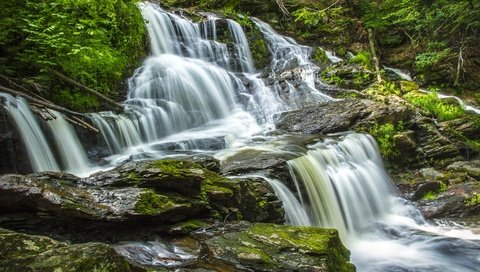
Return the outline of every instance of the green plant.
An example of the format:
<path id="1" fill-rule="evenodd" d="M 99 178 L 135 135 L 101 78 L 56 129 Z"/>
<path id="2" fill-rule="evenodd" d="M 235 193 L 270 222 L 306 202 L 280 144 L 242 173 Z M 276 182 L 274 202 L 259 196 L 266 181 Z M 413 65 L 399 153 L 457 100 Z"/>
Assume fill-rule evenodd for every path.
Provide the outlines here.
<path id="1" fill-rule="evenodd" d="M 354 63 L 359 64 L 363 67 L 367 69 L 372 69 L 371 55 L 370 52 L 366 51 L 362 51 L 360 52 L 351 58 L 349 60 L 350 63 Z"/>
<path id="2" fill-rule="evenodd" d="M 404 129 L 403 122 L 399 122 L 396 127 L 393 123 L 388 123 L 381 125 L 375 123 L 369 132 L 373 137 L 377 140 L 381 154 L 387 158 L 393 158 L 399 155 L 398 151 L 395 144 L 394 137 L 398 132 Z"/>
<path id="3" fill-rule="evenodd" d="M 437 96 L 436 92 L 431 92 L 427 94 L 410 93 L 405 95 L 404 98 L 416 106 L 420 108 L 427 114 L 435 117 L 442 121 L 445 121 L 455 119 L 465 114 L 463 109 L 460 106 L 448 104 L 443 101 Z"/>

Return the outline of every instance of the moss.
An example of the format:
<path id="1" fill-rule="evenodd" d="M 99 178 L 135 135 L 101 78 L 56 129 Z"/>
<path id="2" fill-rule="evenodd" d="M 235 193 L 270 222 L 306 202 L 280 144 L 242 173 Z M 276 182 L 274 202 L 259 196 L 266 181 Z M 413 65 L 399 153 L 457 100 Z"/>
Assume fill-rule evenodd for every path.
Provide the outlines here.
<path id="1" fill-rule="evenodd" d="M 244 265 L 263 271 L 309 271 L 313 267 L 325 266 L 326 270 L 321 271 L 333 271 L 338 272 L 354 271 L 353 265 L 349 263 L 349 252 L 342 244 L 339 238 L 337 230 L 331 229 L 324 229 L 312 227 L 295 227 L 282 225 L 266 224 L 255 224 L 248 228 L 242 232 L 228 234 L 223 237 L 216 237 L 209 241 L 209 246 L 214 246 L 214 251 L 223 253 L 222 259 L 232 257 L 240 261 Z"/>
<path id="2" fill-rule="evenodd" d="M 176 177 L 182 177 L 191 173 L 191 169 L 204 169 L 199 164 L 187 161 L 175 160 L 159 160 L 154 162 L 153 162 L 151 166 L 160 170 L 164 173 Z"/>
<path id="3" fill-rule="evenodd" d="M 261 200 L 257 203 L 258 207 L 262 209 L 265 208 L 268 204 L 267 200 L 263 199 Z"/>
<path id="4" fill-rule="evenodd" d="M 134 207 L 134 211 L 139 214 L 146 215 L 157 215 L 162 213 L 168 210 L 174 206 L 174 202 L 171 201 L 171 199 L 163 195 L 156 194 L 151 190 L 147 190 L 142 194 L 140 195 L 137 202 Z"/>
<path id="5" fill-rule="evenodd" d="M 312 54 L 312 58 L 316 63 L 321 65 L 329 63 L 329 60 L 325 52 L 322 48 L 318 47 L 315 47 L 313 50 Z"/>
<path id="6" fill-rule="evenodd" d="M 195 220 L 190 220 L 179 223 L 172 226 L 172 229 L 177 229 L 181 232 L 183 233 L 187 233 L 198 230 L 204 228 L 205 228 L 209 225 L 206 222 L 198 219 L 193 219 Z"/>
<path id="7" fill-rule="evenodd" d="M 22 234 L 4 230 L 0 230 L 0 263 L 1 271 L 58 271 L 66 272 L 81 271 L 100 271 L 104 272 L 111 271 L 144 271 L 143 269 L 133 266 L 126 261 L 126 259 L 117 254 L 114 249 L 107 245 L 96 243 L 92 243 L 73 245 L 68 245 L 46 237 Z"/>
<path id="8" fill-rule="evenodd" d="M 250 48 L 252 55 L 253 61 L 256 68 L 261 69 L 265 68 L 270 62 L 271 58 L 271 54 L 267 44 L 263 36 L 257 28 L 252 28 L 252 30 L 248 32 L 248 36 Z"/>

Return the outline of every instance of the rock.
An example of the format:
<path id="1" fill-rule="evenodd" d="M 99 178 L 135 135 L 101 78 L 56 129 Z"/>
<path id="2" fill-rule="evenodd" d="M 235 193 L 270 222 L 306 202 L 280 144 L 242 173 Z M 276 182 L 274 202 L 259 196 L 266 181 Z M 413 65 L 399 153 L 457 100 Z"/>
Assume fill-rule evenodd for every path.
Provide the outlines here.
<path id="1" fill-rule="evenodd" d="M 346 271 L 355 271 L 354 266 L 349 261 L 349 252 L 342 244 L 336 230 L 311 227 L 297 227 L 266 224 L 255 224 L 242 231 L 229 233 L 209 239 L 206 243 L 211 256 L 233 266 L 247 270 L 260 271 Z"/>
<path id="2" fill-rule="evenodd" d="M 347 99 L 341 100 L 317 103 L 304 106 L 298 110 L 291 111 L 281 114 L 276 124 L 276 128 L 291 132 L 313 134 L 317 133 L 326 134 L 347 131 L 375 122 L 382 123 L 397 123 L 400 121 L 408 119 L 409 112 L 406 106 L 399 103 L 394 105 L 388 105 L 364 99 Z"/>
<path id="3" fill-rule="evenodd" d="M 421 175 L 424 179 L 432 181 L 441 180 L 445 178 L 445 175 L 439 171 L 433 168 L 423 168 L 419 170 L 420 175 Z"/>
<path id="4" fill-rule="evenodd" d="M 221 172 L 226 175 L 242 175 L 256 173 L 267 173 L 267 175 L 281 180 L 287 181 L 291 180 L 288 168 L 286 162 L 288 158 L 281 157 L 277 154 L 271 154 L 274 152 L 267 152 L 256 150 L 244 150 L 230 157 L 221 164 Z"/>
<path id="5" fill-rule="evenodd" d="M 476 179 L 478 182 L 480 179 L 480 160 L 475 160 L 473 161 L 458 161 L 446 167 L 446 170 L 458 172 L 465 173 L 472 178 Z"/>
<path id="6" fill-rule="evenodd" d="M 435 182 L 428 182 L 420 184 L 419 184 L 412 197 L 411 200 L 416 201 L 420 200 L 428 194 L 428 193 L 433 192 L 437 193 L 440 189 L 442 185 L 442 183 L 437 181 Z"/>
<path id="7" fill-rule="evenodd" d="M 341 62 L 328 67 L 321 73 L 321 77 L 325 82 L 339 86 L 343 88 L 360 90 L 365 88 L 371 84 L 374 80 L 374 73 L 362 67 L 361 65 L 344 62 Z"/>
<path id="8" fill-rule="evenodd" d="M 56 241 L 46 237 L 22 234 L 3 229 L 0 229 L 0 270 L 7 272 L 30 271 L 61 271 L 65 272 L 74 271 L 126 271 L 146 271 L 145 269 L 131 264 L 111 247 L 105 244 L 97 243 L 91 243 L 70 245 Z"/>
<path id="9" fill-rule="evenodd" d="M 455 184 L 451 186 L 445 191 L 439 193 L 432 198 L 420 200 L 417 205 L 427 219 L 439 218 L 443 218 L 447 217 L 452 218 L 463 218 L 468 216 L 477 215 L 480 213 L 480 198 L 479 194 L 480 190 L 480 185 L 476 182 L 466 182 L 468 183 Z"/>
<path id="10" fill-rule="evenodd" d="M 283 212 L 282 207 L 269 185 L 263 179 L 236 180 L 228 179 L 191 161 L 169 160 L 160 160 L 152 162 L 127 163 L 115 169 L 93 175 L 85 180 L 69 174 L 47 172 L 25 176 L 19 175 L 8 175 L 0 176 L 0 209 L 10 213 L 30 213 L 43 212 L 66 220 L 71 219 L 91 220 L 93 222 L 107 222 L 111 224 L 119 224 L 126 221 L 133 222 L 139 221 L 152 224 L 169 224 L 195 218 L 207 218 L 219 213 L 223 220 L 236 211 L 237 215 L 251 221 L 283 222 Z"/>

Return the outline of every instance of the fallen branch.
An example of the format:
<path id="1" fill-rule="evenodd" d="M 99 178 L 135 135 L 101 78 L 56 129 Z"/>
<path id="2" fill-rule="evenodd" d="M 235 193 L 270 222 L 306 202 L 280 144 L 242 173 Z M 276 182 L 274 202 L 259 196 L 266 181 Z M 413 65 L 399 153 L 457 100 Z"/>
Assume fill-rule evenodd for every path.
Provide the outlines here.
<path id="1" fill-rule="evenodd" d="M 93 95 L 111 105 L 118 109 L 123 110 L 124 106 L 117 102 L 92 89 L 68 77 L 55 70 L 51 69 L 50 68 L 50 73 L 54 75 L 56 77 L 62 80 L 71 85 L 79 88 Z"/>
<path id="2" fill-rule="evenodd" d="M 13 90 L 4 86 L 0 85 L 0 91 L 8 93 L 15 96 L 19 96 L 22 97 L 31 103 L 35 103 L 35 104 L 50 108 L 50 109 L 58 111 L 67 114 L 81 117 L 85 116 L 84 114 L 69 110 L 63 107 L 59 106 L 56 105 L 50 102 L 45 102 L 39 99 L 33 97 L 21 92 Z"/>
<path id="3" fill-rule="evenodd" d="M 73 120 L 74 120 L 81 124 L 88 129 L 89 129 L 94 132 L 97 133 L 100 131 L 85 121 L 75 116 L 71 116 Z"/>

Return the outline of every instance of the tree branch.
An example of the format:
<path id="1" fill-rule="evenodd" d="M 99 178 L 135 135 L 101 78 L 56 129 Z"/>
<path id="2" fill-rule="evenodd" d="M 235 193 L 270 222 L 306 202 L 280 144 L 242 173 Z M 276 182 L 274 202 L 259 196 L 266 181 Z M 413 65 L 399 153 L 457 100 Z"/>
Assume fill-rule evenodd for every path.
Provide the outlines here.
<path id="1" fill-rule="evenodd" d="M 56 77 L 62 80 L 71 85 L 79 88 L 93 95 L 109 104 L 114 107 L 118 109 L 123 110 L 124 106 L 120 104 L 98 92 L 74 80 L 53 69 L 49 69 L 50 73 Z"/>

